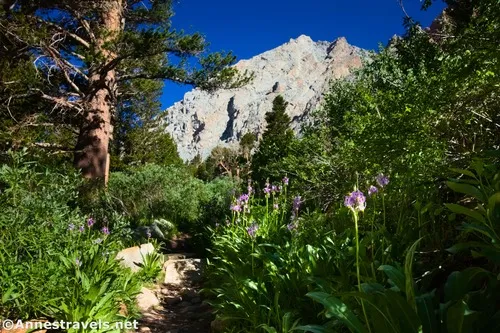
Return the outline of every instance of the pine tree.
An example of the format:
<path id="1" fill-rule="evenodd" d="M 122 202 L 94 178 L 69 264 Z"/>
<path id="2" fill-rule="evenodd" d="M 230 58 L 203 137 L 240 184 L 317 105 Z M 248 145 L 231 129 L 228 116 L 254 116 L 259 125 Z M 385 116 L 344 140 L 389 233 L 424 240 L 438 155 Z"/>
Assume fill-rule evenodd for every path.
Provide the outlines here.
<path id="1" fill-rule="evenodd" d="M 6 12 L 0 9 L 0 39 L 5 50 L 1 51 L 13 59 L 22 59 L 31 66 L 30 79 L 5 81 L 0 75 L 0 100 L 2 119 L 15 118 L 16 125 L 45 123 L 45 132 L 60 125 L 71 128 L 76 142 L 74 163 L 86 177 L 97 178 L 105 177 L 108 167 L 108 149 L 117 117 L 117 110 L 132 103 L 135 97 L 141 94 L 141 82 L 145 80 L 167 80 L 211 90 L 220 87 L 233 87 L 246 83 L 250 77 L 246 75 L 239 75 L 235 69 L 228 66 L 234 63 L 235 57 L 231 54 L 210 54 L 199 59 L 199 66 L 193 65 L 188 59 L 202 54 L 208 44 L 200 34 L 187 35 L 171 28 L 172 7 L 170 0 L 17 0 Z M 31 99 L 38 106 L 32 110 L 26 110 L 20 106 Z M 42 146 L 51 147 L 52 142 L 43 142 Z"/>
<path id="2" fill-rule="evenodd" d="M 170 135 L 162 129 L 161 122 L 163 118 L 166 114 L 162 111 L 162 107 L 159 99 L 161 95 L 164 84 L 160 81 L 156 81 L 140 79 L 133 82 L 137 85 L 140 84 L 138 90 L 142 93 L 136 95 L 127 103 L 118 103 L 116 125 L 114 131 L 114 139 L 111 148 L 111 157 L 112 161 L 111 166 L 113 170 L 123 170 L 129 165 L 134 165 L 148 163 L 153 163 L 161 165 L 179 165 L 183 163 L 178 153 L 176 144 Z"/>
<path id="3" fill-rule="evenodd" d="M 291 119 L 286 113 L 287 103 L 282 96 L 277 96 L 273 101 L 273 107 L 271 112 L 267 112 L 265 117 L 267 124 L 266 129 L 259 144 L 258 149 L 252 159 L 252 178 L 262 184 L 268 178 L 276 180 L 280 178 L 278 163 L 289 154 L 290 146 L 294 136 L 293 132 L 289 126 Z"/>

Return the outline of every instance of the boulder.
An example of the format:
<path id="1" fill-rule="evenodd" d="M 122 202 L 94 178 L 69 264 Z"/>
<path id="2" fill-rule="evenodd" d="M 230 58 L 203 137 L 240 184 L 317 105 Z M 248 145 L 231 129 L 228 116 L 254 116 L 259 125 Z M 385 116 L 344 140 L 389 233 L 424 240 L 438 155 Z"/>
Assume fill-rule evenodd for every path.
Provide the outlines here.
<path id="1" fill-rule="evenodd" d="M 143 287 L 141 290 L 141 292 L 137 297 L 137 304 L 141 312 L 145 312 L 150 309 L 154 307 L 156 307 L 160 305 L 160 301 L 159 300 L 154 292 L 147 288 Z"/>
<path id="2" fill-rule="evenodd" d="M 200 282 L 202 275 L 201 276 L 202 269 L 204 265 L 204 260 L 197 258 L 191 258 L 187 259 L 181 259 L 169 260 L 164 264 L 165 270 L 165 284 L 179 285 L 183 285 L 184 282 L 189 281 L 192 283 Z"/>
<path id="3" fill-rule="evenodd" d="M 132 272 L 137 272 L 140 268 L 136 263 L 143 263 L 143 258 L 147 255 L 155 251 L 153 244 L 149 243 L 125 249 L 119 252 L 116 257 L 117 260 L 121 260 L 121 263 L 126 267 L 131 268 Z"/>

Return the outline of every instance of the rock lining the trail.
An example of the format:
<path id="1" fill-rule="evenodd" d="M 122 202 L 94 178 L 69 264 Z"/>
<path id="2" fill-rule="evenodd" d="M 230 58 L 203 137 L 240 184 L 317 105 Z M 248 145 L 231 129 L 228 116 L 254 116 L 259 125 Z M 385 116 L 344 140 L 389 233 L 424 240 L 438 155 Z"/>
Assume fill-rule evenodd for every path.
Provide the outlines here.
<path id="1" fill-rule="evenodd" d="M 136 264 L 141 264 L 144 262 L 144 258 L 149 254 L 154 253 L 155 249 L 152 243 L 147 243 L 132 247 L 122 250 L 116 255 L 116 259 L 120 261 L 122 265 L 129 268 L 134 272 L 139 272 L 140 266 Z"/>
<path id="2" fill-rule="evenodd" d="M 167 284 L 178 285 L 182 285 L 186 281 L 190 281 L 196 283 L 201 282 L 201 273 L 205 264 L 205 260 L 197 258 L 188 258 L 170 259 L 165 263 L 165 278 L 164 283 Z"/>
<path id="3" fill-rule="evenodd" d="M 206 303 L 203 302 L 203 295 L 200 293 L 201 289 L 201 278 L 205 260 L 199 258 L 195 258 L 190 254 L 177 254 L 173 255 L 169 255 L 169 259 L 164 263 L 165 277 L 165 282 L 158 286 L 154 291 L 159 300 L 159 305 L 151 307 L 147 310 L 143 311 L 143 317 L 140 321 L 138 332 L 147 333 L 207 333 L 211 332 L 211 323 L 214 318 L 211 307 Z"/>
<path id="4" fill-rule="evenodd" d="M 145 287 L 143 287 L 140 294 L 138 295 L 137 300 L 137 304 L 141 312 L 145 312 L 152 308 L 157 306 L 160 305 L 160 301 L 157 296 L 155 292 Z"/>

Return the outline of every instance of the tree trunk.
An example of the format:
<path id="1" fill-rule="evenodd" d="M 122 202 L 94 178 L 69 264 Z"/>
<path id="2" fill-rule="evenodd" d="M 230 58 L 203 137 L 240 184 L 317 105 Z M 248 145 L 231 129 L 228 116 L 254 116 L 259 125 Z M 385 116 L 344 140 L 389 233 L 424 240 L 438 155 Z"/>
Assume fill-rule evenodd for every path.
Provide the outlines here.
<path id="1" fill-rule="evenodd" d="M 115 69 L 103 71 L 103 66 L 117 57 L 115 53 L 105 49 L 105 44 L 120 34 L 123 5 L 123 0 L 102 0 L 101 5 L 101 31 L 97 32 L 96 48 L 101 54 L 103 61 L 93 66 L 94 72 L 89 74 L 89 94 L 87 98 L 85 119 L 81 127 L 79 136 L 75 151 L 75 167 L 81 170 L 85 178 L 101 178 L 107 183 L 109 166 L 108 151 L 109 143 L 112 138 L 112 131 L 111 120 L 115 109 L 116 93 Z"/>

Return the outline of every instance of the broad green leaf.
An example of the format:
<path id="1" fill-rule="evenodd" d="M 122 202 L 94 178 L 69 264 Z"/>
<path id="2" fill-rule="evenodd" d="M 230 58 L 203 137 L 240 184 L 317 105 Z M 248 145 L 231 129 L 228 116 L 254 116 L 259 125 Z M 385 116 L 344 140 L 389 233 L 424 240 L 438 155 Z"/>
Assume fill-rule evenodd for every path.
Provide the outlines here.
<path id="1" fill-rule="evenodd" d="M 391 290 L 386 290 L 384 294 L 394 319 L 393 320 L 398 323 L 399 327 L 402 332 L 414 333 L 418 333 L 419 328 L 421 324 L 417 313 L 411 306 L 400 294 L 395 292 Z"/>
<path id="2" fill-rule="evenodd" d="M 467 184 L 459 183 L 448 181 L 446 183 L 449 188 L 456 192 L 465 194 L 473 197 L 477 199 L 481 202 L 485 202 L 487 200 L 486 199 L 483 193 L 477 188 L 471 185 Z"/>
<path id="3" fill-rule="evenodd" d="M 273 327 L 271 327 L 265 324 L 258 326 L 263 329 L 267 332 L 270 333 L 277 333 L 276 329 Z"/>
<path id="4" fill-rule="evenodd" d="M 464 324 L 464 316 L 466 305 L 464 301 L 460 299 L 460 301 L 449 307 L 446 314 L 447 322 L 446 320 L 447 325 L 447 329 L 449 333 L 462 333 Z"/>
<path id="5" fill-rule="evenodd" d="M 479 222 L 483 223 L 485 222 L 485 218 L 478 212 L 457 204 L 445 204 L 446 207 L 453 212 L 458 214 L 462 214 L 470 217 L 474 219 Z"/>
<path id="6" fill-rule="evenodd" d="M 335 297 L 329 294 L 322 292 L 311 292 L 305 295 L 320 303 L 324 306 L 327 312 L 338 319 L 343 323 L 353 332 L 366 332 L 365 328 L 356 316 L 342 301 Z"/>
<path id="7" fill-rule="evenodd" d="M 416 311 L 415 293 L 414 289 L 413 272 L 412 274 L 414 255 L 415 251 L 422 238 L 421 238 L 414 242 L 412 246 L 408 249 L 405 260 L 405 272 L 406 288 L 405 288 L 407 300 L 411 307 Z"/>
<path id="8" fill-rule="evenodd" d="M 479 242 L 468 242 L 464 243 L 460 243 L 453 246 L 445 250 L 451 253 L 455 254 L 465 250 L 474 249 L 479 249 L 479 252 L 473 251 L 479 255 L 487 258 L 498 265 L 500 265 L 500 248 L 487 244 Z"/>
<path id="9" fill-rule="evenodd" d="M 255 282 L 249 279 L 247 279 L 243 281 L 244 282 L 242 283 L 251 289 L 256 290 L 254 291 L 259 291 L 258 284 Z"/>
<path id="10" fill-rule="evenodd" d="M 419 316 L 420 320 L 422 324 L 422 333 L 438 333 L 439 329 L 433 301 L 434 297 L 434 293 L 425 293 L 427 294 L 420 295 L 415 298 L 417 308 L 417 312 Z"/>
<path id="11" fill-rule="evenodd" d="M 500 223 L 500 192 L 496 193 L 491 196 L 490 197 L 488 201 L 488 216 L 490 220 L 494 223 Z"/>
<path id="12" fill-rule="evenodd" d="M 470 310 L 468 305 L 464 300 L 460 300 L 448 308 L 446 315 L 446 325 L 448 333 L 467 333 L 475 331 L 474 328 L 478 322 L 478 320 L 480 317 L 480 313 Z"/>
<path id="13" fill-rule="evenodd" d="M 490 245 L 479 242 L 471 241 L 472 242 L 468 242 L 460 243 L 456 244 L 445 250 L 453 254 L 456 254 L 465 250 L 467 250 L 471 248 L 478 248 L 491 247 Z"/>
<path id="14" fill-rule="evenodd" d="M 15 286 L 11 286 L 5 293 L 2 297 L 1 300 L 2 304 L 4 304 L 13 299 L 16 298 L 16 294 L 14 294 Z M 14 297 L 11 297 L 12 296 Z"/>
<path id="15" fill-rule="evenodd" d="M 405 275 L 399 270 L 392 266 L 388 265 L 382 265 L 377 269 L 384 272 L 395 286 L 401 291 L 405 291 Z"/>
<path id="16" fill-rule="evenodd" d="M 463 298 L 468 292 L 477 288 L 480 288 L 483 283 L 484 279 L 489 279 L 495 277 L 490 272 L 484 269 L 477 267 L 472 267 L 464 270 L 460 272 L 452 272 L 449 276 L 446 283 L 444 288 L 445 294 L 445 301 L 457 301 Z"/>
<path id="17" fill-rule="evenodd" d="M 474 173 L 470 171 L 465 169 L 451 168 L 450 169 L 450 170 L 455 172 L 461 174 L 474 178 L 476 177 Z"/>
<path id="18" fill-rule="evenodd" d="M 292 328 L 293 324 L 292 322 L 293 318 L 293 314 L 291 312 L 287 312 L 283 317 L 282 321 L 283 331 L 287 332 L 288 331 Z"/>
<path id="19" fill-rule="evenodd" d="M 485 225 L 472 224 L 468 223 L 464 223 L 461 228 L 461 229 L 471 231 L 475 231 L 480 233 L 486 236 L 497 243 L 500 243 L 500 239 L 496 236 L 495 230 L 494 232 L 489 226 Z"/>
<path id="20" fill-rule="evenodd" d="M 322 326 L 316 325 L 301 325 L 291 330 L 296 331 L 301 331 L 315 333 L 331 333 L 331 329 Z"/>
<path id="21" fill-rule="evenodd" d="M 376 291 L 372 294 L 369 294 L 361 292 L 354 292 L 342 293 L 342 295 L 356 297 L 359 301 L 363 301 L 368 313 L 370 323 L 373 327 L 375 332 L 399 333 L 401 331 L 399 326 L 399 315 L 400 309 L 393 311 L 391 307 L 394 303 L 388 300 L 387 294 L 385 292 L 391 290 L 385 290 L 383 291 Z M 401 297 L 400 295 L 396 294 L 397 296 Z"/>

